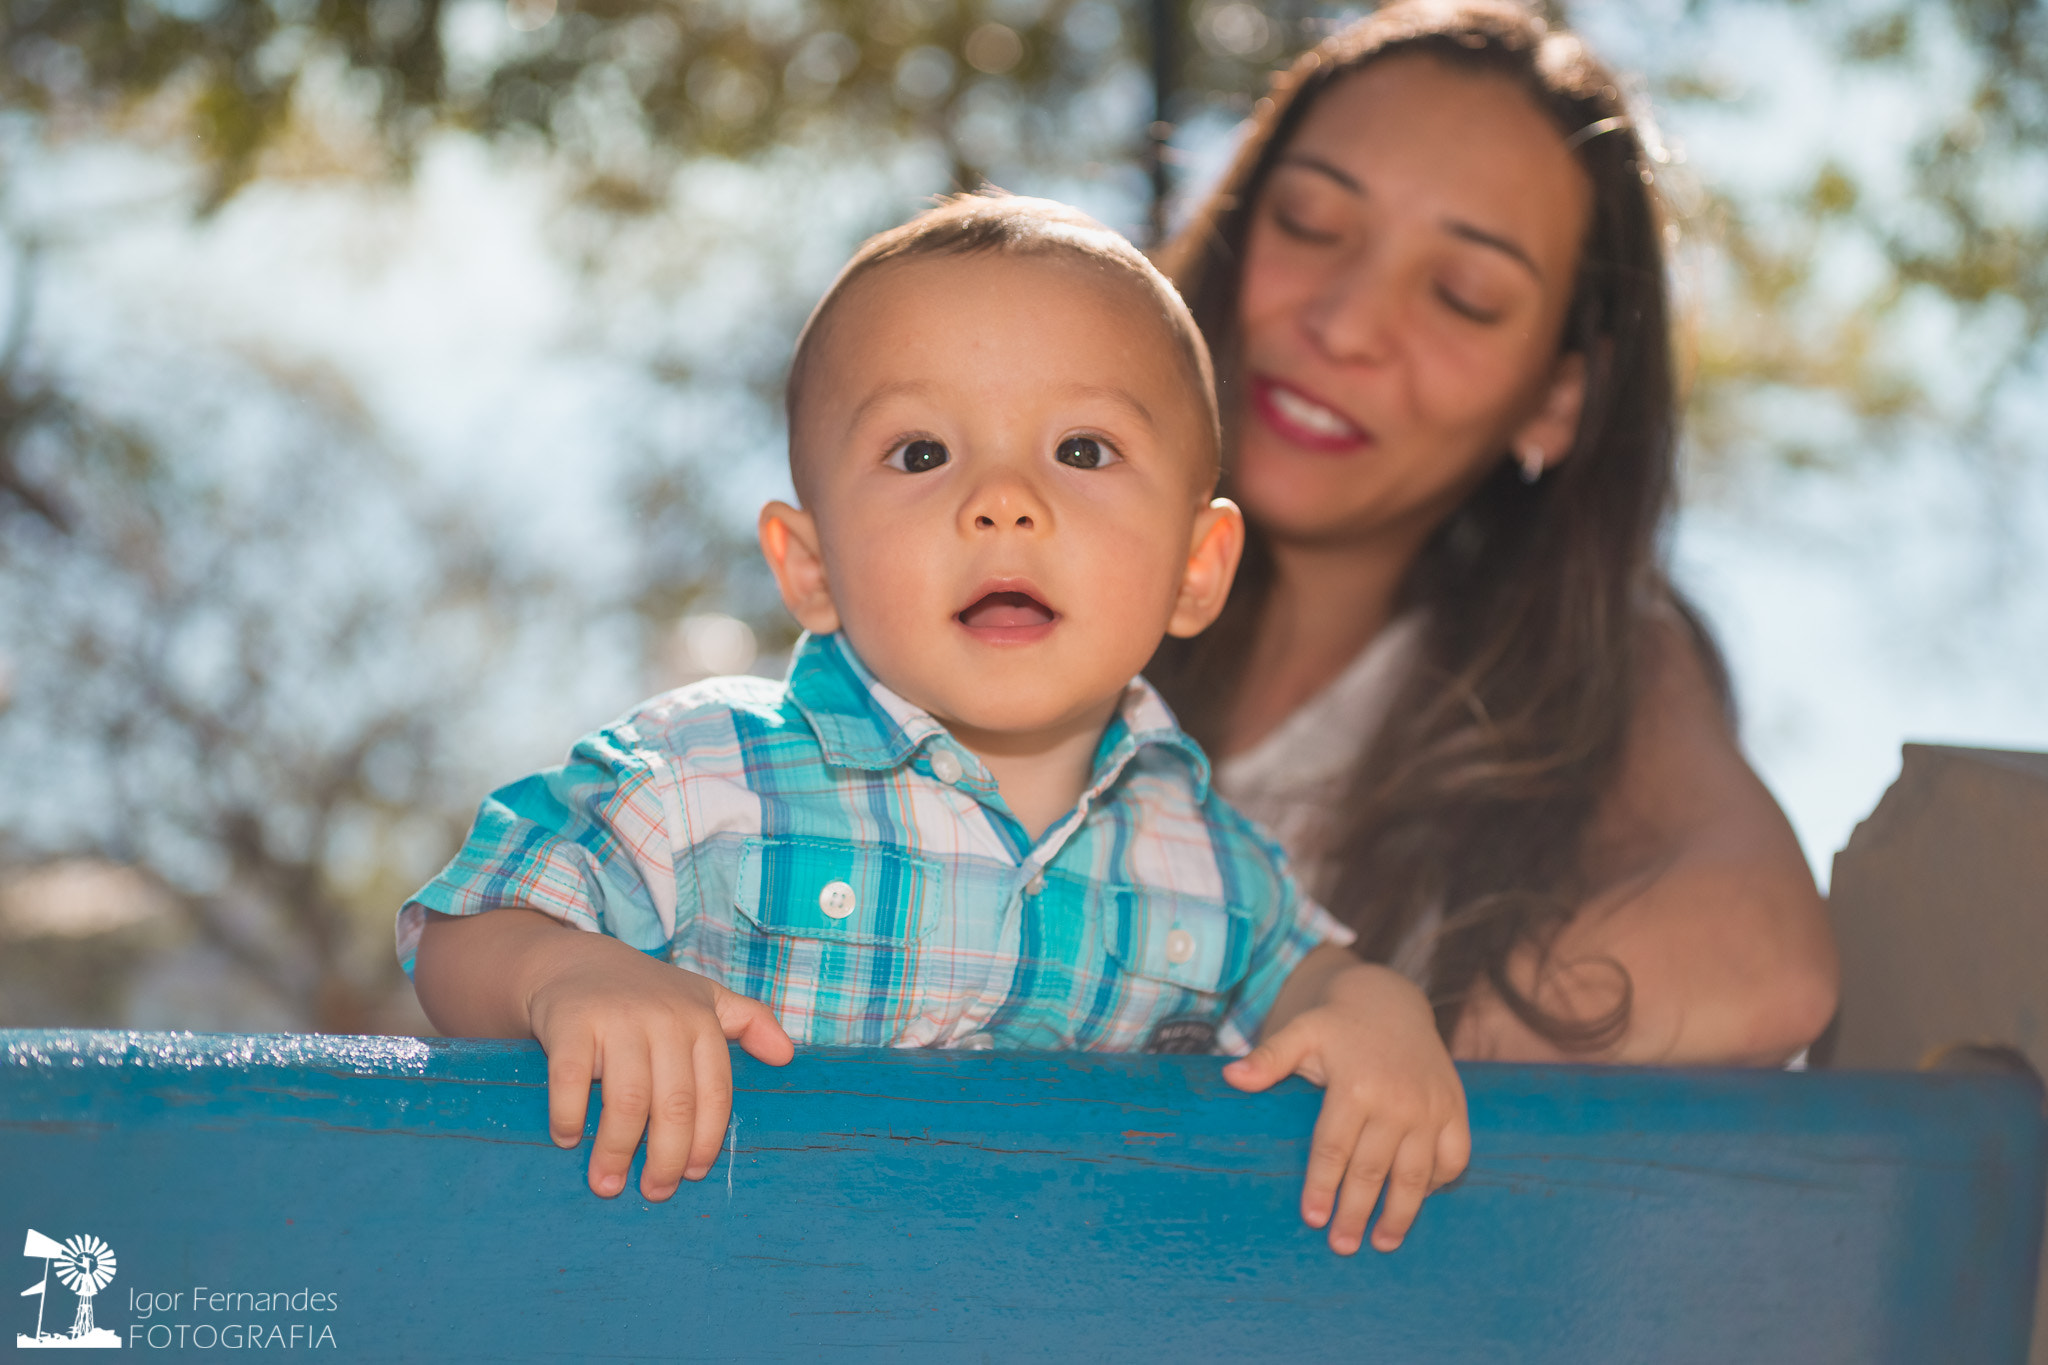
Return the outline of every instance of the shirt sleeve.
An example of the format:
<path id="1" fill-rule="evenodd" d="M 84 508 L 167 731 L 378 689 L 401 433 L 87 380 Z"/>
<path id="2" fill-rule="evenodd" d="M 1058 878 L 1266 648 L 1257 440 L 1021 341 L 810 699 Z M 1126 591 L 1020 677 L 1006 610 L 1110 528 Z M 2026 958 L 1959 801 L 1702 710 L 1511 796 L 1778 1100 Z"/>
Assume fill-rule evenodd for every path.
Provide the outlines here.
<path id="1" fill-rule="evenodd" d="M 400 909 L 396 931 L 399 962 L 410 977 L 427 910 L 460 917 L 506 907 L 523 907 L 544 913 L 571 927 L 607 934 L 647 953 L 663 953 L 675 933 L 677 850 L 665 821 L 659 783 L 667 779 L 635 749 L 630 728 L 601 731 L 579 742 L 566 763 L 499 788 L 483 801 L 469 835 L 450 863 Z"/>
<path id="2" fill-rule="evenodd" d="M 1259 910 L 1249 972 L 1240 984 L 1218 1028 L 1217 1051 L 1230 1055 L 1242 1055 L 1250 1050 L 1260 1028 L 1288 977 L 1310 951 L 1325 943 L 1349 947 L 1357 935 L 1299 889 L 1280 848 L 1246 823 L 1235 823 L 1233 843 L 1240 844 L 1238 904 Z"/>

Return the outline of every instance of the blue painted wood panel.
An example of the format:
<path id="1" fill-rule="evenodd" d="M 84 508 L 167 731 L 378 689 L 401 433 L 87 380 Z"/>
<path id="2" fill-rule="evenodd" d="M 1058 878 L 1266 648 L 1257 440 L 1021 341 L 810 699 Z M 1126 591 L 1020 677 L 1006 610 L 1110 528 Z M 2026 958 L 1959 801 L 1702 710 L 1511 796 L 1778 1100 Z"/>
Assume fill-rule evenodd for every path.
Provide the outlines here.
<path id="1" fill-rule="evenodd" d="M 102 1237 L 119 1258 L 95 1316 L 133 1348 L 184 1359 L 280 1345 L 354 1360 L 1248 1360 L 1628 1362 L 2020 1362 L 2024 1357 L 2043 1206 L 2043 1122 L 2038 1091 L 2012 1078 L 1945 1074 L 1696 1072 L 1466 1066 L 1476 1151 L 1464 1181 L 1431 1199 L 1402 1251 L 1337 1258 L 1295 1213 L 1317 1092 L 1298 1081 L 1259 1098 L 1229 1091 L 1213 1058 L 807 1051 L 781 1070 L 735 1055 L 737 1129 L 712 1177 L 663 1204 L 594 1198 L 583 1184 L 587 1150 L 557 1151 L 545 1137 L 545 1060 L 532 1044 L 394 1039 L 0 1032 L 0 1236 Z M 33 1332 L 39 1260 L 23 1259 L 0 1301 L 8 1335 Z M 68 1328 L 77 1300 L 51 1277 L 45 1330 Z"/>

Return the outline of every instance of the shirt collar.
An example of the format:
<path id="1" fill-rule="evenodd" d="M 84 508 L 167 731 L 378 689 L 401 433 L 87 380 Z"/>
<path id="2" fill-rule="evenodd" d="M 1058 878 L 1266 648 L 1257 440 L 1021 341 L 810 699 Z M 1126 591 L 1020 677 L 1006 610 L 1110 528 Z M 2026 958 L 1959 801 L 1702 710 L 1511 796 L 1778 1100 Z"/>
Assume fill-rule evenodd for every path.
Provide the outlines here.
<path id="1" fill-rule="evenodd" d="M 794 650 L 787 682 L 790 699 L 810 724 L 830 765 L 881 771 L 902 766 L 934 740 L 955 752 L 966 774 L 961 783 L 994 793 L 995 785 L 975 757 L 956 742 L 939 722 L 872 676 L 840 632 L 822 636 L 803 634 Z M 1156 745 L 1178 754 L 1188 766 L 1198 800 L 1207 799 L 1211 775 L 1208 759 L 1193 739 L 1181 730 L 1166 703 L 1146 680 L 1138 676 L 1130 682 L 1098 746 L 1088 790 L 1092 795 L 1109 786 L 1138 752 Z"/>

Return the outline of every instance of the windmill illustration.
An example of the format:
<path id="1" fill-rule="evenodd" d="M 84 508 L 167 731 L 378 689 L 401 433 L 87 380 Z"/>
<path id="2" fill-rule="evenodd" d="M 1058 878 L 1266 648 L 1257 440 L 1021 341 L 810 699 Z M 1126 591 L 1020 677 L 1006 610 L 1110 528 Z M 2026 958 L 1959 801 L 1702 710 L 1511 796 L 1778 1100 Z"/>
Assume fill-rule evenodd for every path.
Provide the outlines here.
<path id="1" fill-rule="evenodd" d="M 94 1296 L 115 1277 L 116 1262 L 111 1248 L 96 1236 L 82 1235 L 71 1238 L 55 1261 L 56 1271 L 61 1281 L 79 1297 L 79 1308 L 70 1335 L 75 1338 L 88 1337 L 94 1330 L 92 1303 Z"/>
<path id="2" fill-rule="evenodd" d="M 75 1236 L 63 1244 L 30 1228 L 23 1255 L 45 1259 L 43 1279 L 22 1293 L 39 1297 L 37 1332 L 33 1339 L 17 1334 L 17 1347 L 74 1346 L 119 1347 L 120 1341 L 116 1333 L 95 1327 L 92 1300 L 115 1276 L 116 1260 L 112 1250 L 104 1241 L 90 1234 Z M 77 1295 L 80 1303 L 70 1332 L 67 1336 L 45 1335 L 42 1328 L 50 1272 L 53 1266 L 60 1281 Z"/>

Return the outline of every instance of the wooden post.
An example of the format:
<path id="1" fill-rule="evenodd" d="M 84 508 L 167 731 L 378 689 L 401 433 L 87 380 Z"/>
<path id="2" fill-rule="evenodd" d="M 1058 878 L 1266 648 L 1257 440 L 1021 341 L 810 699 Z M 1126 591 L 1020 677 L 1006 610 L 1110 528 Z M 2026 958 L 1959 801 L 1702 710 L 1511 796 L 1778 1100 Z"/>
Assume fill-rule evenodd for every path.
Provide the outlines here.
<path id="1" fill-rule="evenodd" d="M 1955 1045 L 2014 1049 L 2039 1073 L 2048 1073 L 2048 754 L 1906 744 L 1899 777 L 1834 861 L 1829 904 L 1842 954 L 1842 998 L 1827 1061 L 1837 1067 L 1910 1067 L 1937 1063 Z M 2048 1365 L 2048 1321 L 2036 1324 L 2030 1361 Z M 2048 1303 L 2048 1267 L 2044 1267 L 2039 1302 Z"/>

